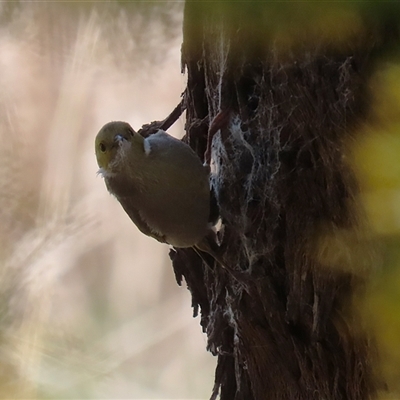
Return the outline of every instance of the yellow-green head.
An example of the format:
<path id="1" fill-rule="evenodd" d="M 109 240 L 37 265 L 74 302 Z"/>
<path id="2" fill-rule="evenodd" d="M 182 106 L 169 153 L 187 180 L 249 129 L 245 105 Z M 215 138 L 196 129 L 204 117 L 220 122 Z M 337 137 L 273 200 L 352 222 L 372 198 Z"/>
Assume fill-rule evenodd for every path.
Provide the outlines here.
<path id="1" fill-rule="evenodd" d="M 112 121 L 103 126 L 97 135 L 95 141 L 95 150 L 98 166 L 105 171 L 109 171 L 113 161 L 115 161 L 117 155 L 120 149 L 122 143 L 126 141 L 131 142 L 134 135 L 137 135 L 128 123 L 120 121 Z"/>

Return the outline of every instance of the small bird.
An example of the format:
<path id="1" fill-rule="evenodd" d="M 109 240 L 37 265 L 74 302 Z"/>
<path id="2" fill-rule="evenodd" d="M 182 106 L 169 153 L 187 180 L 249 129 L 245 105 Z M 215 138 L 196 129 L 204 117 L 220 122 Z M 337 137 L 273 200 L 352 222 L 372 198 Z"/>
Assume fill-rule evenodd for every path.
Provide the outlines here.
<path id="1" fill-rule="evenodd" d="M 97 135 L 95 142 L 95 150 L 100 173 L 104 178 L 108 191 L 115 196 L 131 219 L 142 233 L 159 241 L 179 248 L 194 247 L 209 253 L 219 260 L 214 251 L 219 246 L 215 243 L 210 245 L 209 237 L 213 224 L 209 222 L 210 212 L 210 198 L 209 167 L 203 165 L 200 159 L 188 145 L 161 130 L 145 138 L 133 130 L 127 122 L 115 121 L 104 125 Z"/>

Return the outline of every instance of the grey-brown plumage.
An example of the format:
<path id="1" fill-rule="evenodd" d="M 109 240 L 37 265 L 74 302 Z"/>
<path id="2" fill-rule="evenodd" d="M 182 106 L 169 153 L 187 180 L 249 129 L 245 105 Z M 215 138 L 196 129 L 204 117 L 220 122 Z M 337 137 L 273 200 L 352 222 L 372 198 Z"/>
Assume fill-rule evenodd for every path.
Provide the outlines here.
<path id="1" fill-rule="evenodd" d="M 133 130 L 127 122 L 109 122 L 98 132 L 95 144 L 97 161 L 100 168 L 99 172 L 103 175 L 107 188 L 118 200 L 131 219 L 143 233 L 161 242 L 168 243 L 176 247 L 196 247 L 203 249 L 202 241 L 210 230 L 209 222 L 210 206 L 210 193 L 208 168 L 204 167 L 198 157 L 190 147 L 161 130 L 145 139 Z"/>

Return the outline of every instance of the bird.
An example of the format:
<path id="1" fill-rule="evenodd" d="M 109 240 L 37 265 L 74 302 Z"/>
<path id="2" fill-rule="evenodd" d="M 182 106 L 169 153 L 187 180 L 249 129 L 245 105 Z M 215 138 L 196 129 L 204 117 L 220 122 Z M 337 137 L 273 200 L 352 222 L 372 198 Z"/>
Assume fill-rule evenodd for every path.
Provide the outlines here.
<path id="1" fill-rule="evenodd" d="M 142 233 L 153 238 L 162 243 L 166 243 L 178 248 L 192 247 L 210 254 L 218 261 L 223 262 L 217 253 L 219 246 L 211 238 L 216 236 L 213 229 L 214 221 L 210 221 L 210 195 L 209 167 L 203 164 L 200 159 L 190 146 L 170 135 L 161 129 L 147 137 L 140 136 L 127 122 L 113 121 L 104 125 L 97 134 L 95 141 L 95 151 L 100 174 L 104 179 L 109 192 L 114 195 L 130 218 Z"/>

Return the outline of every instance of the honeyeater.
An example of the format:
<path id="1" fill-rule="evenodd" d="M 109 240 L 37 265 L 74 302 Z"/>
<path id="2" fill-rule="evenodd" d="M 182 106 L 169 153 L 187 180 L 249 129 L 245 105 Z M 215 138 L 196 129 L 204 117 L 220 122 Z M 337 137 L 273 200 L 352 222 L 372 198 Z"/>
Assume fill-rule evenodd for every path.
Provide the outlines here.
<path id="1" fill-rule="evenodd" d="M 161 130 L 145 138 L 133 130 L 129 123 L 118 121 L 108 123 L 100 129 L 95 141 L 95 150 L 100 173 L 104 178 L 108 191 L 115 196 L 131 219 L 143 233 L 159 241 L 179 248 L 194 247 L 212 253 L 209 244 L 209 240 L 205 240 L 211 228 L 210 220 L 210 197 L 209 168 L 203 165 L 200 159 L 188 145 Z"/>

